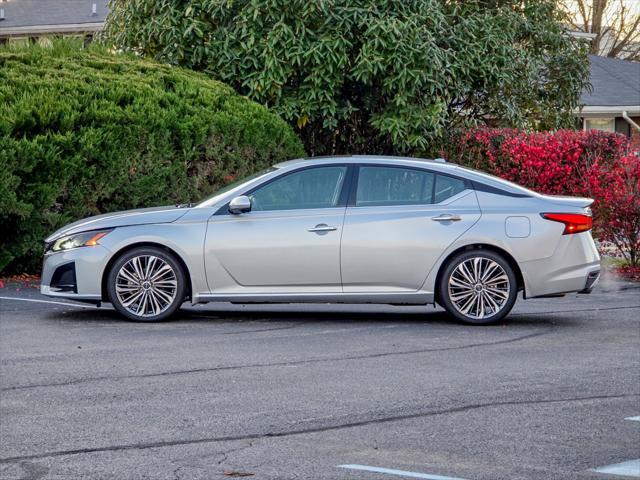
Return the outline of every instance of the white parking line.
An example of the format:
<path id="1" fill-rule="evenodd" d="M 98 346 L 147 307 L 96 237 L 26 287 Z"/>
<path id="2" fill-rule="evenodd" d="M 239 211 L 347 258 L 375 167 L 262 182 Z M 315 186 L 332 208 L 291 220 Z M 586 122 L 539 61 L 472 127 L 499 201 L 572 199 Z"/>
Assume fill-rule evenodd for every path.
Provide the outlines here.
<path id="1" fill-rule="evenodd" d="M 414 472 L 392 469 L 362 465 L 354 464 L 348 464 L 344 465 L 337 465 L 341 468 L 379 473 L 415 478 L 431 480 L 465 480 L 460 478 L 423 473 Z"/>
<path id="2" fill-rule="evenodd" d="M 30 299 L 10 297 L 0 296 L 0 299 L 5 300 L 21 301 L 28 302 L 43 303 L 59 305 L 76 307 L 81 308 L 94 308 L 92 309 L 98 308 L 97 306 L 77 304 L 75 303 L 71 303 L 52 301 L 46 300 Z"/>
<path id="3" fill-rule="evenodd" d="M 590 471 L 600 473 L 638 478 L 640 478 L 640 459 L 635 459 L 637 460 L 632 460 L 593 469 Z"/>
<path id="4" fill-rule="evenodd" d="M 640 421 L 640 416 L 637 416 L 633 417 L 626 417 L 625 420 L 636 421 Z"/>

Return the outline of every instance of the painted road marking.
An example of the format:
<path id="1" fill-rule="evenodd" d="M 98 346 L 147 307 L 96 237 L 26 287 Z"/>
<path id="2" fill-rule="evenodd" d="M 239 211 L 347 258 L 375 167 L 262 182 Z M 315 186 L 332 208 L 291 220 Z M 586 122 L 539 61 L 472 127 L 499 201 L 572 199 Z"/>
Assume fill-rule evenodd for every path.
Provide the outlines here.
<path id="1" fill-rule="evenodd" d="M 59 305 L 76 307 L 83 308 L 90 308 L 95 309 L 99 307 L 94 306 L 71 303 L 52 301 L 45 300 L 29 299 L 10 297 L 0 296 L 0 299 L 5 300 L 23 301 L 28 302 L 43 303 Z"/>
<path id="2" fill-rule="evenodd" d="M 337 465 L 341 468 L 379 473 L 415 478 L 431 480 L 465 480 L 460 478 L 423 473 L 414 472 L 392 469 L 377 467 L 354 464 L 348 464 L 344 465 Z"/>
<path id="3" fill-rule="evenodd" d="M 636 421 L 640 421 L 640 416 L 637 416 L 633 417 L 626 417 L 625 420 Z"/>
<path id="4" fill-rule="evenodd" d="M 633 460 L 619 463 L 593 469 L 590 471 L 601 473 L 622 476 L 633 477 L 640 478 L 640 459 Z"/>

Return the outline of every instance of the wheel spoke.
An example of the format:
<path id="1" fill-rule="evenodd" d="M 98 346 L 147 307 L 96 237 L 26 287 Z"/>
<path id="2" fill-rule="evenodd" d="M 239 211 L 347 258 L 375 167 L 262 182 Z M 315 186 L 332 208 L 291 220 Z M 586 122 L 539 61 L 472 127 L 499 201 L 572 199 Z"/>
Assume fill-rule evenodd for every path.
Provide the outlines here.
<path id="1" fill-rule="evenodd" d="M 493 288 L 486 288 L 485 290 L 487 294 L 494 297 L 498 297 L 502 299 L 507 299 L 509 295 L 507 291 L 505 291 Z"/>
<path id="2" fill-rule="evenodd" d="M 148 258 L 147 264 L 145 270 L 145 278 L 149 279 L 153 270 L 153 268 L 156 262 L 157 257 L 153 256 L 152 256 Z"/>
<path id="3" fill-rule="evenodd" d="M 476 294 L 472 291 L 461 291 L 463 292 L 452 293 L 450 296 L 452 300 L 457 301 L 468 298 L 470 296 L 472 296 Z"/>
<path id="4" fill-rule="evenodd" d="M 154 272 L 150 278 L 151 281 L 156 281 L 163 276 L 169 273 L 173 274 L 173 271 L 169 265 L 165 264 L 162 266 Z"/>
<path id="5" fill-rule="evenodd" d="M 458 268 L 460 273 L 464 278 L 465 280 L 471 284 L 475 284 L 473 276 L 469 271 L 466 265 L 463 263 Z"/>
<path id="6" fill-rule="evenodd" d="M 485 292 L 482 293 L 485 297 L 485 299 L 491 308 L 494 314 L 496 312 L 500 309 L 500 307 L 492 297 Z"/>
<path id="7" fill-rule="evenodd" d="M 455 278 L 452 276 L 449 281 L 449 285 L 453 287 L 456 287 L 466 289 L 472 289 L 473 287 L 474 286 L 470 283 L 461 279 L 457 278 Z"/>
<path id="8" fill-rule="evenodd" d="M 132 283 L 138 283 L 140 280 L 135 273 L 130 272 L 125 268 L 124 267 L 120 270 L 119 275 L 119 277 L 121 277 L 127 280 Z"/>
<path id="9" fill-rule="evenodd" d="M 155 316 L 156 315 L 163 309 L 158 301 L 156 294 L 151 289 L 149 292 L 151 307 Z"/>
<path id="10" fill-rule="evenodd" d="M 121 302 L 124 307 L 128 307 L 132 305 L 135 301 L 141 298 L 141 297 L 144 293 L 145 292 L 141 289 L 135 294 L 129 297 L 126 301 L 122 302 L 121 300 Z"/>

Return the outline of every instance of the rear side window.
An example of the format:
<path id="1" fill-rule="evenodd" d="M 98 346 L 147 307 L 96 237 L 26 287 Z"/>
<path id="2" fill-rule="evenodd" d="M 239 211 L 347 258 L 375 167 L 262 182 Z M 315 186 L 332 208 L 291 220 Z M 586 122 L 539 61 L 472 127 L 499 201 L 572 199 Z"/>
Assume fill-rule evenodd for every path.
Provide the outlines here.
<path id="1" fill-rule="evenodd" d="M 437 175 L 435 184 L 434 203 L 439 203 L 465 190 L 466 186 L 465 181 L 460 179 L 443 175 Z"/>
<path id="2" fill-rule="evenodd" d="M 356 195 L 356 206 L 375 206 L 425 204 L 431 203 L 434 184 L 434 174 L 426 171 L 393 167 L 360 166 Z"/>

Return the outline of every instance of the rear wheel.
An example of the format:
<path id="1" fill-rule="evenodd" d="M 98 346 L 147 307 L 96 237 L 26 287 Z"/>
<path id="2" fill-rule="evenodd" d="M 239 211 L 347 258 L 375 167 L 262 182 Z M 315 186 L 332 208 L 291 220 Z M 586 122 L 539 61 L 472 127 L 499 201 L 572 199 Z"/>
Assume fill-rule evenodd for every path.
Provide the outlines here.
<path id="1" fill-rule="evenodd" d="M 129 251 L 122 255 L 112 266 L 107 279 L 107 291 L 109 299 L 117 311 L 129 319 L 136 321 L 159 321 L 167 319 L 177 310 L 184 301 L 185 293 L 185 276 L 180 265 L 173 255 L 159 248 L 153 247 L 140 247 Z"/>
<path id="2" fill-rule="evenodd" d="M 448 262 L 441 276 L 438 288 L 438 295 L 439 301 L 449 314 L 461 321 L 470 324 L 489 324 L 502 320 L 511 310 L 516 301 L 517 291 L 517 282 L 515 274 L 507 261 L 500 255 L 490 251 L 480 250 L 473 250 L 459 253 Z"/>

